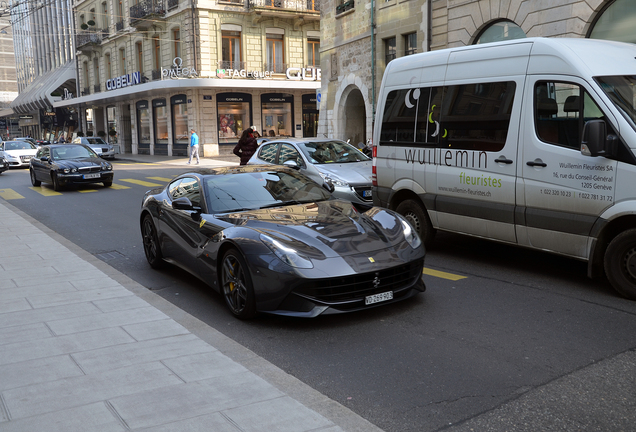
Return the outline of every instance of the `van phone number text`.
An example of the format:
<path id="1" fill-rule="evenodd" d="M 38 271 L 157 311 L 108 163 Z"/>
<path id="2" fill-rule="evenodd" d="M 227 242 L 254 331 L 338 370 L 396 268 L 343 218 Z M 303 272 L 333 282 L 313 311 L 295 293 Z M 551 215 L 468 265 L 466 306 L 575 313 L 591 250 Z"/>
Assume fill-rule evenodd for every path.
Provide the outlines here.
<path id="1" fill-rule="evenodd" d="M 613 198 L 612 196 L 608 196 L 596 194 L 577 192 L 575 196 L 581 199 L 600 201 L 605 201 L 612 202 Z M 542 195 L 546 195 L 555 196 L 559 196 L 568 198 L 573 196 L 573 192 L 553 189 L 540 189 Z"/>

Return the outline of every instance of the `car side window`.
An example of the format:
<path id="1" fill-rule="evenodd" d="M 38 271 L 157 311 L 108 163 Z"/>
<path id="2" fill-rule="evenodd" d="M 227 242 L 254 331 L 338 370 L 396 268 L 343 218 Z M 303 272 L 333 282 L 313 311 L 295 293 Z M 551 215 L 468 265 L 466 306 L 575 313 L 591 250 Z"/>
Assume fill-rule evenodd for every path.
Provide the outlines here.
<path id="1" fill-rule="evenodd" d="M 274 143 L 270 144 L 262 144 L 259 153 L 259 158 L 264 161 L 274 164 L 276 159 L 276 155 L 278 150 L 278 143 Z"/>
<path id="2" fill-rule="evenodd" d="M 44 148 L 39 149 L 38 153 L 36 154 L 36 158 L 40 158 L 44 157 L 48 158 L 50 155 L 50 149 L 46 147 L 42 147 Z"/>
<path id="3" fill-rule="evenodd" d="M 199 184 L 196 178 L 185 178 L 177 181 L 171 184 L 169 188 L 169 192 L 173 200 L 179 198 L 183 197 L 187 197 L 191 202 L 195 206 L 200 207 L 201 205 L 200 191 Z"/>
<path id="4" fill-rule="evenodd" d="M 283 164 L 287 161 L 292 160 L 296 162 L 300 167 L 304 167 L 303 160 L 298 150 L 292 145 L 284 142 L 281 146 L 279 157 L 279 164 Z"/>
<path id="5" fill-rule="evenodd" d="M 609 134 L 615 134 L 614 130 L 601 110 L 588 93 L 580 85 L 564 82 L 539 81 L 535 85 L 534 99 L 535 125 L 536 134 L 541 141 L 563 147 L 579 150 L 581 143 L 581 135 L 585 122 L 596 119 L 601 119 L 606 121 Z"/>

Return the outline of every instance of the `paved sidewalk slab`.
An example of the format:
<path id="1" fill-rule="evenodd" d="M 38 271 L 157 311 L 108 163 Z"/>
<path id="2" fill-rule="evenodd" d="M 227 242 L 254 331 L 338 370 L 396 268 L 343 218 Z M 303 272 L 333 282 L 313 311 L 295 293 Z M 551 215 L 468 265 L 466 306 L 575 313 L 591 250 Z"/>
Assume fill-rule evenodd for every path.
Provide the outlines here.
<path id="1" fill-rule="evenodd" d="M 0 431 L 5 432 L 23 431 L 74 432 L 143 430 L 162 431 L 277 431 L 366 432 L 379 430 L 365 420 L 302 383 L 120 273 L 0 199 Z"/>

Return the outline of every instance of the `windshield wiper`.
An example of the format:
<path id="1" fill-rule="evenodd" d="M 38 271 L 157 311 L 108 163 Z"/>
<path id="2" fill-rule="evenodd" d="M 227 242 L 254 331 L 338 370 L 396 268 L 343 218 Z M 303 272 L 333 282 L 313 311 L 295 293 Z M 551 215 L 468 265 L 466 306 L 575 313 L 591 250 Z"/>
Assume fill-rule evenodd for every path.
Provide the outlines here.
<path id="1" fill-rule="evenodd" d="M 305 203 L 297 200 L 287 200 L 289 201 L 285 201 L 278 203 L 274 203 L 265 205 L 260 207 L 260 209 L 264 209 L 268 208 L 279 207 L 288 205 L 301 204 Z"/>

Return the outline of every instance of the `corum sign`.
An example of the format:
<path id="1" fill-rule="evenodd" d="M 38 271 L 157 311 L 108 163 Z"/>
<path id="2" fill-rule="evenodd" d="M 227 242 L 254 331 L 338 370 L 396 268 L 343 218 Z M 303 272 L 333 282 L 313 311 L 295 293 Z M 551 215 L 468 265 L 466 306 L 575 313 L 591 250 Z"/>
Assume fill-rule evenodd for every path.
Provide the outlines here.
<path id="1" fill-rule="evenodd" d="M 286 72 L 287 79 L 294 80 L 298 80 L 321 81 L 321 69 L 317 68 L 288 68 Z"/>
<path id="2" fill-rule="evenodd" d="M 135 72 L 131 74 L 126 74 L 106 81 L 106 90 L 113 90 L 133 85 L 141 83 L 141 72 Z"/>

